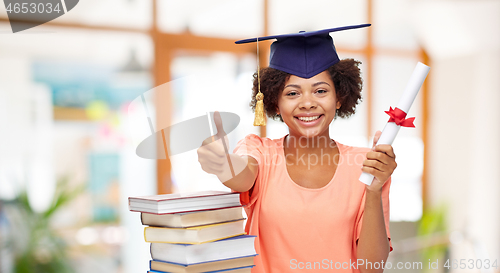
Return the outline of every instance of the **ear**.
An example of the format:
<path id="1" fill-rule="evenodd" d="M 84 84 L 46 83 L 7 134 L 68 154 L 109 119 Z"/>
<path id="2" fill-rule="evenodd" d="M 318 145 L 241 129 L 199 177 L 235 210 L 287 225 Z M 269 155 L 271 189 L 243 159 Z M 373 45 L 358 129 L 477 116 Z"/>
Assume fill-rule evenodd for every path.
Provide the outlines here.
<path id="1" fill-rule="evenodd" d="M 341 106 L 341 102 L 339 101 L 337 101 L 336 106 L 337 111 Z"/>

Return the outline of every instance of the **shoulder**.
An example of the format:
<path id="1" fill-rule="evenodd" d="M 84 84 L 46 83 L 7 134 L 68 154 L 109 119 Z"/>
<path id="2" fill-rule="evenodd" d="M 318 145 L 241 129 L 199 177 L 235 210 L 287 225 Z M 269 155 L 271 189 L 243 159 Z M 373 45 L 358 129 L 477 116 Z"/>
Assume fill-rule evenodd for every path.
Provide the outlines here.
<path id="1" fill-rule="evenodd" d="M 351 146 L 339 143 L 338 141 L 335 141 L 341 153 L 342 153 L 345 155 L 355 155 L 360 154 L 367 155 L 365 154 L 372 150 L 371 149 L 367 147 L 363 147 Z"/>
<path id="2" fill-rule="evenodd" d="M 282 139 L 276 139 L 262 138 L 254 134 L 249 134 L 243 139 L 239 141 L 235 148 L 233 152 L 240 155 L 249 155 L 256 158 L 258 162 L 261 158 L 272 156 L 280 152 L 282 148 L 283 144 Z"/>
<path id="3" fill-rule="evenodd" d="M 339 163 L 344 166 L 348 165 L 351 171 L 359 169 L 359 176 L 361 173 L 361 167 L 366 158 L 366 154 L 372 149 L 365 147 L 359 147 L 346 145 L 336 142 L 339 149 L 340 154 L 340 158 Z"/>
<path id="4" fill-rule="evenodd" d="M 238 142 L 238 146 L 243 145 L 258 147 L 267 148 L 278 148 L 282 147 L 283 143 L 282 138 L 281 139 L 277 139 L 263 138 L 254 134 L 249 134 L 243 139 Z"/>

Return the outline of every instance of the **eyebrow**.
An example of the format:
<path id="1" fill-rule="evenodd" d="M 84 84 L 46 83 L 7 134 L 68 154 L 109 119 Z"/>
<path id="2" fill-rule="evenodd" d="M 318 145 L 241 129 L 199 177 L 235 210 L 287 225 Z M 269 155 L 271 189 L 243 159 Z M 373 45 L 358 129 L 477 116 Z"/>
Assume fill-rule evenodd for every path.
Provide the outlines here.
<path id="1" fill-rule="evenodd" d="M 315 87 L 322 84 L 327 84 L 325 85 L 331 86 L 326 82 L 317 82 L 315 83 L 311 86 Z"/>
<path id="2" fill-rule="evenodd" d="M 288 84 L 290 85 L 286 85 L 284 88 L 284 89 L 288 87 L 292 87 L 294 88 L 301 89 L 301 86 L 296 84 Z M 313 84 L 312 87 L 315 87 L 322 84 L 325 84 L 329 86 L 331 85 L 326 82 L 317 82 Z"/>
<path id="3" fill-rule="evenodd" d="M 290 85 L 287 85 L 283 88 L 285 89 L 289 87 L 298 88 L 296 89 L 301 89 L 300 85 L 292 84 L 288 84 Z"/>

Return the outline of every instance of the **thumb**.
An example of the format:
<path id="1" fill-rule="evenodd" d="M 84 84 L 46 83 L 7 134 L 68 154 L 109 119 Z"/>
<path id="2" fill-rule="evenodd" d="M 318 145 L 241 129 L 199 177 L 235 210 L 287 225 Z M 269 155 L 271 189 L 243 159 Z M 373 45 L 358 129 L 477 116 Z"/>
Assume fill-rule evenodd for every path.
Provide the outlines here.
<path id="1" fill-rule="evenodd" d="M 223 125 L 221 117 L 219 112 L 217 111 L 215 111 L 214 114 L 214 122 L 216 126 L 217 132 L 217 134 L 216 134 L 219 138 L 223 138 L 226 134 L 223 128 Z"/>
<path id="2" fill-rule="evenodd" d="M 372 149 L 374 149 L 382 133 L 379 129 L 375 134 L 373 141 L 373 144 Z"/>

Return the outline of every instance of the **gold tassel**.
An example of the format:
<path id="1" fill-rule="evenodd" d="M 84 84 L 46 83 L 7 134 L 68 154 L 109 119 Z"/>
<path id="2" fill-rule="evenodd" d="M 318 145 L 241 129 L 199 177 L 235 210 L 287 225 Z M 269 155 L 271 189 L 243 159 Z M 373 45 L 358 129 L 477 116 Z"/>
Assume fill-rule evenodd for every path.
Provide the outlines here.
<path id="1" fill-rule="evenodd" d="M 258 93 L 256 96 L 256 100 L 257 100 L 255 108 L 255 113 L 254 126 L 266 126 L 266 121 L 264 111 L 264 103 L 263 105 L 264 94 L 260 92 L 260 74 L 259 53 L 259 46 L 258 42 L 259 42 L 258 38 L 256 39 L 257 49 L 257 75 L 258 89 Z"/>
<path id="2" fill-rule="evenodd" d="M 259 93 L 256 96 L 256 100 L 257 100 L 255 108 L 255 113 L 254 126 L 266 126 L 266 121 L 264 113 L 264 107 L 263 100 L 264 96 L 259 89 Z"/>

